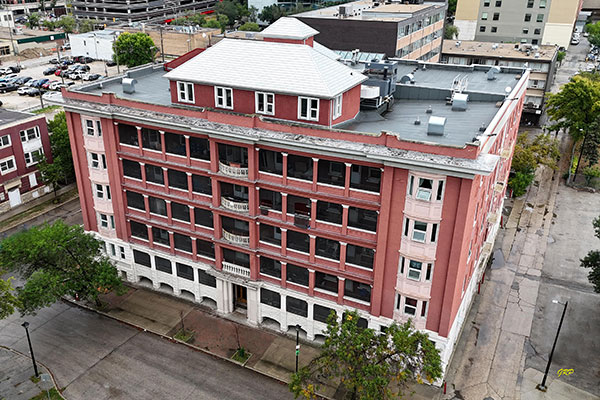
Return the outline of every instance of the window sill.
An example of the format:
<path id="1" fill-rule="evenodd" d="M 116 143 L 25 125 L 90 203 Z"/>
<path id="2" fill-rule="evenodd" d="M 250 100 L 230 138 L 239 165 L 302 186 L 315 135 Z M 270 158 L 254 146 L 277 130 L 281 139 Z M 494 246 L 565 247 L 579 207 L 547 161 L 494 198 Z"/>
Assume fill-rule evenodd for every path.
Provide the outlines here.
<path id="1" fill-rule="evenodd" d="M 265 245 L 273 246 L 277 247 L 281 247 L 281 243 L 276 244 L 269 242 L 261 240 L 259 240 L 259 243 Z"/>
<path id="2" fill-rule="evenodd" d="M 176 154 L 174 153 L 170 153 L 166 151 L 165 150 L 165 154 L 169 156 L 173 156 L 182 158 L 187 159 L 187 155 Z"/>
<path id="3" fill-rule="evenodd" d="M 329 295 L 337 297 L 338 295 L 338 293 L 337 292 L 333 292 L 325 289 L 314 287 L 314 291 L 320 293 Z"/>
<path id="4" fill-rule="evenodd" d="M 142 148 L 143 151 L 147 151 L 159 154 L 162 154 L 162 150 L 151 149 L 143 147 Z"/>
<path id="5" fill-rule="evenodd" d="M 363 229 L 348 225 L 347 227 L 348 229 L 357 231 L 372 234 L 376 234 L 376 230 L 369 230 Z"/>
<path id="6" fill-rule="evenodd" d="M 265 277 L 272 279 L 278 280 L 281 281 L 281 277 L 278 277 L 270 275 L 265 273 L 259 272 L 259 275 Z"/>
<path id="7" fill-rule="evenodd" d="M 351 263 L 347 262 L 346 261 L 345 265 L 348 266 L 355 268 L 356 268 L 368 271 L 373 272 L 373 267 L 367 267 Z"/>
<path id="8" fill-rule="evenodd" d="M 327 257 L 316 255 L 315 254 L 315 258 L 323 260 L 330 261 L 328 262 L 340 263 L 339 257 L 338 259 L 332 259 Z"/>
<path id="9" fill-rule="evenodd" d="M 310 180 L 301 178 L 293 177 L 288 176 L 287 179 L 294 181 L 301 182 L 310 183 L 314 182 L 312 180 L 312 177 Z"/>
<path id="10" fill-rule="evenodd" d="M 338 185 L 330 183 L 325 183 L 317 181 L 317 184 L 323 186 L 332 188 L 341 189 L 343 190 L 345 187 L 345 185 L 344 184 L 340 185 Z"/>
<path id="11" fill-rule="evenodd" d="M 324 224 L 337 227 L 340 228 L 342 228 L 343 225 L 338 223 L 326 221 L 320 220 L 317 217 L 316 221 L 317 223 Z"/>
<path id="12" fill-rule="evenodd" d="M 380 195 L 380 191 L 373 191 L 365 189 L 361 189 L 350 187 L 350 190 L 357 191 L 357 192 L 369 194 L 374 195 Z"/>
<path id="13" fill-rule="evenodd" d="M 259 174 L 263 174 L 265 175 L 272 176 L 280 178 L 283 178 L 283 171 L 281 174 L 273 173 L 275 172 L 270 172 L 259 170 Z"/>
<path id="14" fill-rule="evenodd" d="M 351 301 L 356 303 L 370 306 L 371 305 L 370 302 L 369 302 L 362 300 L 358 299 L 348 296 L 344 295 L 343 298 L 345 300 Z"/>

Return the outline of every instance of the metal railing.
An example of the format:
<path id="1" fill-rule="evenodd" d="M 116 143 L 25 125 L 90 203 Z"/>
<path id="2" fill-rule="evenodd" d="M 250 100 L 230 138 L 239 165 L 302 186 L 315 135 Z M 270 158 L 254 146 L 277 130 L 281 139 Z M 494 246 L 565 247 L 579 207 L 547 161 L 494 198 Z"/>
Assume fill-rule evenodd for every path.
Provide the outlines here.
<path id="1" fill-rule="evenodd" d="M 222 234 L 223 238 L 229 242 L 236 244 L 248 246 L 250 237 L 248 236 L 240 235 L 228 232 L 223 227 L 222 232 Z"/>
<path id="2" fill-rule="evenodd" d="M 247 178 L 248 176 L 248 168 L 236 167 L 230 166 L 220 161 L 219 162 L 219 172 L 229 176 L 243 178 Z"/>
<path id="3" fill-rule="evenodd" d="M 229 273 L 240 276 L 248 278 L 250 277 L 250 269 L 246 268 L 242 266 L 224 261 L 222 261 L 222 270 Z"/>

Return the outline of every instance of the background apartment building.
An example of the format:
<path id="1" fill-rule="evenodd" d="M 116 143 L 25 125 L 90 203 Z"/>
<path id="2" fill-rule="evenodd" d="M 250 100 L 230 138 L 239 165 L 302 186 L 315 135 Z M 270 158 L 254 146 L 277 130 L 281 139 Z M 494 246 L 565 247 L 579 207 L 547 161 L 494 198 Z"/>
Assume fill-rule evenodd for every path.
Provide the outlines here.
<path id="1" fill-rule="evenodd" d="M 579 13 L 582 7 L 583 0 L 458 0 L 454 24 L 459 30 L 459 40 L 469 40 L 499 42 L 526 43 L 536 45 L 556 45 L 567 48 Z"/>
<path id="2" fill-rule="evenodd" d="M 65 106 L 86 232 L 93 232 L 106 243 L 106 250 L 125 279 L 214 307 L 220 314 L 243 313 L 249 324 L 269 326 L 285 332 L 298 325 L 309 340 L 323 334 L 327 317 L 333 309 L 340 318 L 345 309 L 357 309 L 361 317 L 359 324 L 378 330 L 412 318 L 417 328 L 427 331 L 447 363 L 489 255 L 497 232 L 529 72 L 511 68 L 493 69 L 493 79 L 488 79 L 489 68 L 388 61 L 364 63 L 365 75 L 315 50 L 312 29 L 289 18 L 262 32 L 263 41 L 225 39 L 165 74 L 162 66 L 148 66 L 129 71 L 128 78 L 114 78 L 57 93 L 55 101 Z M 382 118 L 371 100 L 392 83 L 395 105 Z M 285 38 L 280 37 L 280 24 L 290 28 Z M 507 98 L 504 88 L 513 87 Z"/>
<path id="3" fill-rule="evenodd" d="M 444 41 L 441 62 L 450 64 L 465 65 L 482 64 L 480 65 L 526 68 L 531 70 L 526 93 L 522 117 L 522 122 L 537 125 L 542 114 L 546 92 L 550 91 L 554 78 L 556 66 L 556 60 L 558 53 L 558 46 L 552 45 L 510 44 L 470 41 Z"/>
<path id="4" fill-rule="evenodd" d="M 36 167 L 39 156 L 44 155 L 50 162 L 52 158 L 48 133 L 45 116 L 4 110 L 0 108 L 0 213 L 8 210 L 43 194 L 49 192 L 49 188 L 42 183 Z"/>
<path id="5" fill-rule="evenodd" d="M 162 22 L 167 19 L 182 15 L 188 12 L 203 12 L 212 10 L 217 0 L 126 0 L 122 1 L 118 0 L 73 0 L 71 3 L 73 15 L 78 18 L 98 19 L 104 21 L 124 22 L 143 21 L 151 21 Z"/>
<path id="6" fill-rule="evenodd" d="M 66 14 L 65 0 L 57 0 L 54 7 L 50 7 L 50 1 L 45 1 L 42 8 L 42 2 L 34 0 L 0 0 L 0 4 L 4 10 L 13 12 L 15 16 L 34 13 L 42 11 L 51 12 L 58 16 Z"/>
<path id="7" fill-rule="evenodd" d="M 381 4 L 366 0 L 353 2 L 293 15 L 319 32 L 315 39 L 327 47 L 334 50 L 353 50 L 358 49 L 362 52 L 383 53 L 389 57 L 437 62 L 440 55 L 446 9 L 446 5 L 442 3 L 410 4 Z"/>

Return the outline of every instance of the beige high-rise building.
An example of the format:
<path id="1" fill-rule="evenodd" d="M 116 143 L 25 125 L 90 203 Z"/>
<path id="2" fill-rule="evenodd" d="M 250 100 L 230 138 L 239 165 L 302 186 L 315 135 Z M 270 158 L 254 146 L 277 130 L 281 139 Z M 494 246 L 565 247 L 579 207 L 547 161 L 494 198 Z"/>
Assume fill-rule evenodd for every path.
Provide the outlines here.
<path id="1" fill-rule="evenodd" d="M 535 45 L 555 45 L 567 47 L 579 13 L 582 7 L 583 0 L 459 0 L 457 5 L 455 25 L 459 30 L 459 40 L 471 40 L 500 42 L 529 43 Z"/>

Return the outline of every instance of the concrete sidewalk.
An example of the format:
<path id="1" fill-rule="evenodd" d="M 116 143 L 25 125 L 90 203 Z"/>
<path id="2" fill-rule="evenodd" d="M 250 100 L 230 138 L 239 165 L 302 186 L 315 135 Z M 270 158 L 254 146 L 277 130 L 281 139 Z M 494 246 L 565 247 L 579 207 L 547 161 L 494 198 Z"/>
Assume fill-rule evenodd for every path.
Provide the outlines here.
<path id="1" fill-rule="evenodd" d="M 239 347 L 243 347 L 252 356 L 242 365 L 249 369 L 286 383 L 295 369 L 295 338 L 260 327 L 247 326 L 245 315 L 234 313 L 225 317 L 218 315 L 210 308 L 144 288 L 130 287 L 128 292 L 121 297 L 111 293 L 101 298 L 107 305 L 102 312 L 116 319 L 171 339 L 183 327 L 194 332 L 194 337 L 187 344 L 212 355 L 233 362 L 232 357 Z M 418 400 L 433 399 L 439 395 L 440 389 L 432 386 L 416 384 L 406 388 L 404 398 Z M 312 342 L 301 341 L 301 348 L 299 362 L 300 367 L 306 365 L 320 353 L 319 347 Z M 321 394 L 328 398 L 336 399 L 341 398 L 337 387 L 327 386 L 321 388 Z"/>
<path id="2" fill-rule="evenodd" d="M 8 348 L 0 347 L 0 400 L 28 400 L 53 387 L 56 389 L 53 378 L 51 383 L 45 383 L 42 381 L 33 379 L 34 373 L 32 362 L 30 357 Z M 37 364 L 40 377 L 45 374 L 51 377 L 49 370 L 38 362 Z"/>

